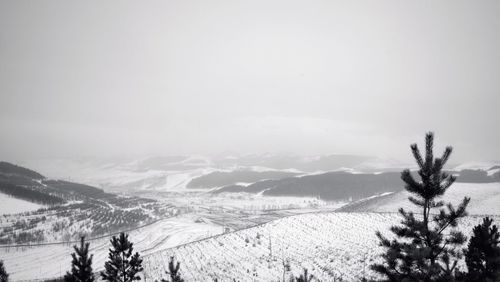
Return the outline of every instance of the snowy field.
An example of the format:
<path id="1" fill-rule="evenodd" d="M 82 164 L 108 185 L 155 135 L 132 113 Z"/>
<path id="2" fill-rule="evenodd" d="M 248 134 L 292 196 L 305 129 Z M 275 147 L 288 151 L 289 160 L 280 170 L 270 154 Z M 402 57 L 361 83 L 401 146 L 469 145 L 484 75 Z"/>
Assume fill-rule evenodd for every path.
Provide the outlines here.
<path id="1" fill-rule="evenodd" d="M 445 194 L 442 200 L 458 205 L 466 195 L 471 198 L 468 209 L 469 214 L 473 215 L 494 214 L 500 215 L 500 183 L 483 183 L 479 184 L 475 183 L 454 183 Z M 345 211 L 372 212 L 392 212 L 396 211 L 401 207 L 411 210 L 415 207 L 408 200 L 409 193 L 405 191 L 374 198 L 351 205 L 344 208 Z"/>
<path id="2" fill-rule="evenodd" d="M 333 281 L 337 278 L 342 278 L 346 281 L 358 281 L 363 277 L 371 278 L 374 274 L 367 267 L 378 259 L 381 251 L 374 231 L 379 230 L 386 234 L 391 225 L 399 223 L 401 217 L 392 213 L 312 213 L 284 218 L 255 227 L 215 237 L 170 249 L 146 255 L 145 260 L 146 278 L 150 281 L 164 277 L 169 258 L 174 255 L 181 263 L 181 272 L 186 281 L 211 281 L 214 277 L 221 281 L 230 281 L 234 278 L 240 281 L 280 281 L 283 277 L 283 262 L 289 263 L 291 271 L 284 274 L 288 278 L 290 274 L 298 275 L 305 266 L 311 273 L 322 281 Z M 474 226 L 481 221 L 481 217 L 468 217 L 462 221 L 461 229 L 468 235 Z M 500 217 L 495 215 L 495 221 L 500 223 Z"/>
<path id="3" fill-rule="evenodd" d="M 324 201 L 317 198 L 309 197 L 264 196 L 261 194 L 239 193 L 231 193 L 213 194 L 196 192 L 196 193 L 191 192 L 187 197 L 184 193 L 174 197 L 170 196 L 162 198 L 167 202 L 175 206 L 186 207 L 216 208 L 234 210 L 252 211 L 278 209 L 307 208 L 339 208 L 347 203 L 344 201 Z M 149 194 L 143 193 L 144 197 L 154 198 L 158 199 L 164 195 L 159 193 Z"/>
<path id="4" fill-rule="evenodd" d="M 21 165 L 35 169 L 50 178 L 59 179 L 81 183 L 101 188 L 107 191 L 118 192 L 150 190 L 173 191 L 181 191 L 185 190 L 186 185 L 191 179 L 213 171 L 212 169 L 202 167 L 179 171 L 173 170 L 147 169 L 142 169 L 138 168 L 137 161 L 124 162 L 120 161 L 115 162 L 107 161 L 77 161 L 64 159 L 46 160 L 37 160 L 27 161 Z"/>
<path id="5" fill-rule="evenodd" d="M 165 278 L 165 268 L 171 255 L 181 261 L 181 272 L 187 281 L 211 281 L 213 277 L 221 281 L 232 281 L 232 277 L 240 281 L 278 281 L 300 273 L 305 266 L 316 277 L 324 281 L 334 281 L 337 277 L 346 281 L 358 281 L 364 277 L 373 277 L 368 266 L 378 259 L 381 250 L 374 232 L 379 230 L 386 234 L 390 226 L 399 223 L 400 217 L 395 213 L 400 206 L 409 209 L 414 208 L 408 201 L 406 192 L 388 193 L 349 204 L 345 202 L 327 202 L 311 197 L 265 197 L 259 194 L 235 193 L 212 194 L 207 191 L 185 190 L 185 184 L 193 175 L 148 171 L 139 173 L 134 177 L 120 180 L 120 176 L 126 172 L 116 170 L 115 179 L 95 179 L 99 182 L 125 187 L 130 183 L 145 183 L 140 195 L 182 208 L 185 214 L 160 221 L 131 232 L 129 237 L 135 244 L 135 249 L 144 256 L 146 282 Z M 69 268 L 73 243 L 23 247 L 0 248 L 0 256 L 11 276 L 12 281 L 44 279 L 62 276 Z M 455 183 L 443 199 L 458 204 L 465 195 L 472 198 L 468 209 L 470 216 L 464 220 L 461 229 L 467 234 L 471 232 L 473 226 L 480 222 L 483 215 L 493 215 L 498 226 L 500 219 L 500 183 L 477 184 Z M 19 200 L 0 194 L 0 214 L 36 210 L 42 206 Z M 94 255 L 94 270 L 101 270 L 107 257 L 109 238 L 91 240 L 91 251 Z M 225 228 L 239 231 L 223 234 Z M 291 267 L 286 272 L 283 264 L 287 264 Z M 194 170 L 189 173 L 197 174 L 202 172 Z M 161 187 L 166 189 L 153 189 L 151 187 Z M 332 212 L 340 208 L 341 212 Z"/>
<path id="6" fill-rule="evenodd" d="M 4 262 L 12 281 L 25 280 L 42 279 L 62 276 L 70 266 L 72 247 L 73 244 L 56 244 L 51 245 L 32 247 L 20 247 L 0 248 L 0 257 Z M 185 215 L 164 220 L 137 230 L 130 233 L 130 238 L 134 244 L 134 249 L 144 255 L 157 251 L 222 233 L 223 231 L 222 227 L 206 222 L 195 223 L 196 217 Z M 90 252 L 94 254 L 94 266 L 97 270 L 103 268 L 104 262 L 107 257 L 109 245 L 109 239 L 105 238 L 91 241 Z"/>
<path id="7" fill-rule="evenodd" d="M 9 214 L 14 214 L 32 211 L 34 211 L 44 207 L 43 205 L 36 204 L 31 202 L 19 199 L 14 198 L 8 195 L 1 193 L 0 194 L 0 215 Z"/>
<path id="8" fill-rule="evenodd" d="M 233 277 L 241 281 L 276 281 L 283 277 L 283 263 L 290 264 L 290 270 L 285 273 L 285 277 L 301 272 L 302 267 L 306 267 L 318 278 L 324 281 L 330 281 L 341 277 L 346 281 L 358 281 L 363 277 L 370 277 L 374 274 L 369 271 L 368 266 L 378 259 L 381 250 L 374 232 L 379 230 L 387 234 L 388 227 L 399 222 L 401 217 L 394 213 L 363 213 L 317 212 L 286 217 L 253 227 L 225 234 L 220 226 L 207 221 L 198 222 L 199 216 L 186 215 L 165 220 L 132 232 L 129 237 L 135 244 L 135 248 L 144 256 L 145 278 L 149 281 L 162 278 L 170 256 L 175 256 L 181 263 L 182 274 L 189 281 L 206 281 L 211 278 L 217 278 L 221 281 L 232 281 Z M 70 254 L 73 248 L 69 245 L 49 245 L 36 247 L 0 248 L 0 256 L 4 261 L 13 281 L 56 277 L 64 274 L 70 265 Z M 102 270 L 109 246 L 108 238 L 91 241 L 91 251 L 94 255 L 94 270 Z M 482 216 L 470 216 L 462 221 L 461 228 L 467 234 L 471 232 L 473 226 L 481 221 Z M 494 216 L 496 223 L 500 222 L 500 216 Z"/>

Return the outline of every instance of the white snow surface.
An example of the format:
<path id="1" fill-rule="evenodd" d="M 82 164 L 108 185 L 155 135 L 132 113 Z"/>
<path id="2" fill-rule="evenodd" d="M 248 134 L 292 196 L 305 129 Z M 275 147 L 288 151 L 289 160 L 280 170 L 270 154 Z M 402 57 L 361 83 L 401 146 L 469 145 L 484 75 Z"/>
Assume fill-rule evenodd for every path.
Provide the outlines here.
<path id="1" fill-rule="evenodd" d="M 487 175 L 490 176 L 491 176 L 499 172 L 500 171 L 500 167 L 499 169 L 491 169 L 487 171 Z"/>
<path id="2" fill-rule="evenodd" d="M 18 247 L 0 248 L 0 257 L 3 261 L 12 281 L 26 280 L 31 281 L 37 279 L 44 279 L 63 276 L 70 267 L 72 248 L 73 243 L 69 244 L 60 244 L 25 247 Z M 158 251 L 175 246 L 219 234 L 223 232 L 222 227 L 208 223 L 195 223 L 195 217 L 191 215 L 184 215 L 182 216 L 166 219 L 136 230 L 129 233 L 129 238 L 134 244 L 134 251 L 138 251 L 143 255 L 147 255 L 154 251 Z M 94 256 L 93 262 L 94 270 L 102 270 L 107 256 L 108 248 L 110 247 L 109 238 L 103 238 L 90 241 L 90 251 Z"/>
<path id="3" fill-rule="evenodd" d="M 197 215 L 185 215 L 161 221 L 130 233 L 130 238 L 134 243 L 135 249 L 143 254 L 146 281 L 165 279 L 165 271 L 171 255 L 181 262 L 181 274 L 188 281 L 206 281 L 211 278 L 216 278 L 220 281 L 230 281 L 235 278 L 240 281 L 277 281 L 282 277 L 283 259 L 291 265 L 291 272 L 286 274 L 287 279 L 291 274 L 298 275 L 304 266 L 316 277 L 324 281 L 332 281 L 336 278 L 342 277 L 346 281 L 358 281 L 364 276 L 368 278 L 373 276 L 368 267 L 379 259 L 381 251 L 375 232 L 379 230 L 389 236 L 389 227 L 400 222 L 401 218 L 397 213 L 361 212 L 352 213 L 332 212 L 317 212 L 282 218 L 254 227 L 220 235 L 223 227 L 214 225 L 207 221 L 196 223 Z M 0 248 L 0 256 L 4 261 L 13 281 L 56 277 L 64 274 L 70 265 L 71 244 L 61 244 L 26 248 Z M 102 270 L 109 245 L 107 238 L 91 241 L 91 251 L 94 255 L 94 270 Z M 470 216 L 461 221 L 460 228 L 468 235 L 474 226 L 481 221 L 482 216 Z M 500 216 L 493 216 L 495 221 L 499 222 Z"/>
<path id="4" fill-rule="evenodd" d="M 0 215 L 9 214 L 14 214 L 32 211 L 34 211 L 44 207 L 43 205 L 38 204 L 34 203 L 24 200 L 15 198 L 3 193 L 0 193 Z"/>
<path id="5" fill-rule="evenodd" d="M 312 213 L 284 218 L 255 227 L 202 240 L 174 248 L 152 253 L 146 256 L 144 261 L 146 278 L 150 280 L 165 278 L 165 271 L 171 255 L 181 262 L 181 274 L 186 281 L 211 281 L 214 277 L 221 281 L 233 281 L 233 277 L 240 281 L 281 281 L 283 273 L 283 260 L 290 264 L 292 272 L 286 273 L 287 280 L 290 274 L 299 275 L 304 267 L 308 268 L 309 272 L 322 281 L 333 281 L 337 278 L 341 278 L 345 281 L 360 281 L 361 277 L 376 278 L 368 266 L 379 260 L 382 250 L 378 245 L 379 241 L 374 232 L 378 230 L 390 237 L 388 230 L 391 225 L 398 224 L 401 219 L 397 213 L 347 213 L 331 212 L 329 213 Z M 461 221 L 460 229 L 469 235 L 473 226 L 481 222 L 481 217 L 470 216 Z M 498 222 L 499 216 L 493 218 Z"/>
<path id="6" fill-rule="evenodd" d="M 498 162 L 486 162 L 472 161 L 474 162 L 469 162 L 461 164 L 455 167 L 454 166 L 454 170 L 462 170 L 466 169 L 479 170 L 488 170 L 493 167 L 496 166 L 500 165 Z"/>
<path id="7" fill-rule="evenodd" d="M 154 169 L 142 170 L 137 169 L 137 161 L 127 162 L 129 163 L 97 161 L 77 161 L 66 159 L 43 159 L 26 161 L 23 165 L 32 168 L 50 178 L 65 180 L 90 185 L 101 188 L 105 190 L 123 192 L 129 190 L 150 190 L 173 191 L 184 190 L 188 182 L 194 178 L 214 171 L 214 169 L 208 168 L 195 168 L 188 170 L 177 171 L 159 170 Z"/>
<path id="8" fill-rule="evenodd" d="M 500 216 L 500 183 L 454 183 L 441 199 L 446 202 L 450 202 L 456 207 L 462 200 L 466 196 L 472 198 L 467 209 L 469 214 L 474 215 L 496 214 Z M 414 210 L 414 205 L 408 201 L 409 192 L 404 191 L 399 192 L 363 201 L 361 204 L 350 211 L 367 212 L 392 212 L 396 211 L 401 207 L 407 210 Z"/>

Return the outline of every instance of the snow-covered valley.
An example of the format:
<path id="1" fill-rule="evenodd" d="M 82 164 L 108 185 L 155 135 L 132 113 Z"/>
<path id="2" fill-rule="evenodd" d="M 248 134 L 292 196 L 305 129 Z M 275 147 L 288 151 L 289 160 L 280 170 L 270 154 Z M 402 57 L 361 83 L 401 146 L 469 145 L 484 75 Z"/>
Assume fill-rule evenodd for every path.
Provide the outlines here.
<path id="1" fill-rule="evenodd" d="M 181 262 L 181 272 L 187 281 L 210 281 L 216 277 L 219 281 L 279 281 L 299 273 L 305 267 L 317 278 L 323 281 L 356 281 L 374 276 L 368 266 L 377 260 L 381 251 L 375 233 L 378 229 L 386 235 L 391 225 L 398 224 L 400 217 L 396 212 L 399 207 L 411 208 L 397 171 L 371 173 L 341 169 L 333 172 L 301 172 L 297 169 L 231 168 L 204 167 L 208 162 L 175 164 L 176 170 L 166 170 L 151 162 L 145 167 L 136 163 L 98 166 L 91 165 L 86 169 L 78 165 L 61 162 L 73 174 L 81 169 L 80 180 L 86 184 L 100 185 L 108 191 L 121 191 L 119 195 L 109 194 L 91 186 L 84 186 L 42 178 L 34 181 L 32 189 L 86 189 L 99 196 L 70 198 L 65 205 L 45 206 L 0 194 L 9 206 L 16 205 L 23 214 L 9 214 L 2 212 L 0 238 L 7 242 L 0 246 L 0 256 L 14 281 L 58 278 L 68 270 L 74 244 L 83 230 L 91 244 L 90 251 L 94 256 L 94 270 L 101 270 L 106 259 L 111 235 L 123 230 L 128 232 L 136 250 L 144 257 L 144 278 L 149 281 L 163 278 L 171 255 Z M 500 218 L 500 182 L 495 182 L 496 168 L 492 166 L 472 175 L 475 180 L 478 174 L 485 183 L 454 183 L 443 199 L 456 204 L 466 195 L 472 198 L 469 208 L 469 216 L 462 221 L 459 228 L 468 234 L 484 215 L 492 216 L 497 223 Z M 44 236 L 36 241 L 17 241 L 8 239 L 19 232 L 44 232 Z M 339 200 L 321 198 L 324 190 L 341 191 Z M 269 195 L 264 192 L 278 188 L 287 193 L 280 196 Z M 303 195 L 294 196 L 297 187 L 307 192 Z M 61 172 L 60 178 L 74 180 Z M 129 223 L 130 216 L 138 218 Z M 6 179 L 15 179 L 5 173 Z M 200 186 L 192 189 L 193 182 Z M 380 187 L 370 188 L 371 183 Z"/>

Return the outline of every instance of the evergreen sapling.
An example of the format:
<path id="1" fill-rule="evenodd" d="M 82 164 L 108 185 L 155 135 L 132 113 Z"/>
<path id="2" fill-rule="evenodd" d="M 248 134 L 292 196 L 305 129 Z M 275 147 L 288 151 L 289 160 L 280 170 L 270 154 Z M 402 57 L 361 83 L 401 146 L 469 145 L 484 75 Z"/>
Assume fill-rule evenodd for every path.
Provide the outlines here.
<path id="1" fill-rule="evenodd" d="M 440 158 L 434 158 L 433 151 L 433 133 L 427 133 L 426 138 L 426 151 L 424 157 L 416 144 L 411 145 L 411 150 L 418 166 L 419 182 L 408 169 L 402 172 L 401 177 L 405 184 L 405 188 L 410 194 L 409 200 L 417 207 L 418 214 L 400 208 L 399 212 L 403 218 L 401 225 L 391 226 L 391 232 L 395 234 L 395 239 L 390 240 L 377 231 L 381 246 L 387 250 L 382 256 L 384 263 L 371 265 L 371 269 L 380 274 L 389 281 L 454 281 L 457 273 L 457 265 L 462 253 L 458 248 L 467 240 L 463 234 L 455 229 L 459 220 L 467 215 L 466 210 L 470 198 L 465 197 L 457 208 L 448 203 L 444 209 L 445 203 L 439 199 L 456 180 L 454 176 L 442 171 L 452 152 L 452 147 L 447 147 Z M 438 209 L 437 213 L 432 213 L 434 209 Z"/>
<path id="2" fill-rule="evenodd" d="M 138 252 L 133 255 L 133 243 L 128 240 L 128 235 L 122 232 L 119 237 L 113 236 L 111 240 L 112 247 L 109 251 L 109 259 L 105 263 L 105 269 L 101 274 L 101 276 L 104 281 L 121 282 L 129 282 L 142 279 L 138 274 L 143 271 L 142 260 Z"/>
<path id="3" fill-rule="evenodd" d="M 169 270 L 165 272 L 170 276 L 170 280 L 166 280 L 162 279 L 161 282 L 184 282 L 184 279 L 182 279 L 180 274 L 179 272 L 180 268 L 180 264 L 179 262 L 175 263 L 174 257 L 171 257 L 168 266 Z"/>
<path id="4" fill-rule="evenodd" d="M 8 282 L 9 275 L 8 274 L 5 269 L 4 264 L 2 260 L 0 260 L 0 282 Z"/>
<path id="5" fill-rule="evenodd" d="M 473 234 L 465 251 L 465 259 L 468 271 L 466 280 L 472 282 L 487 282 L 500 281 L 500 235 L 497 226 L 492 224 L 493 220 L 488 217 L 484 218 L 482 223 L 474 227 Z"/>
<path id="6" fill-rule="evenodd" d="M 64 281 L 69 282 L 94 282 L 94 275 L 92 269 L 92 263 L 93 255 L 89 255 L 89 242 L 85 243 L 85 238 L 81 236 L 80 247 L 74 246 L 74 253 L 71 254 L 72 258 L 72 262 L 71 271 L 66 273 L 64 277 Z"/>

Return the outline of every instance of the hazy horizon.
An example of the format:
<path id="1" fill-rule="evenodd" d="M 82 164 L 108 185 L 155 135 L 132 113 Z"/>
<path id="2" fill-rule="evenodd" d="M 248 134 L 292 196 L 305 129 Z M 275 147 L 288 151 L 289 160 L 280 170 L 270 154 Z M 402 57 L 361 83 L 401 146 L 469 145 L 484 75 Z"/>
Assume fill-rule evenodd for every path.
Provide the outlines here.
<path id="1" fill-rule="evenodd" d="M 252 153 L 290 153 L 301 155 L 352 154 L 411 160 L 409 144 L 416 142 L 422 147 L 425 131 L 435 131 L 437 151 L 450 144 L 456 150 L 450 162 L 500 160 L 500 136 L 498 110 L 500 103 L 500 23 L 497 19 L 500 3 L 496 1 L 373 1 L 353 2 L 325 1 L 146 1 L 69 2 L 63 1 L 0 1 L 0 160 L 17 161 L 42 158 L 82 158 L 135 157 L 157 155 L 216 155 L 223 152 Z"/>

